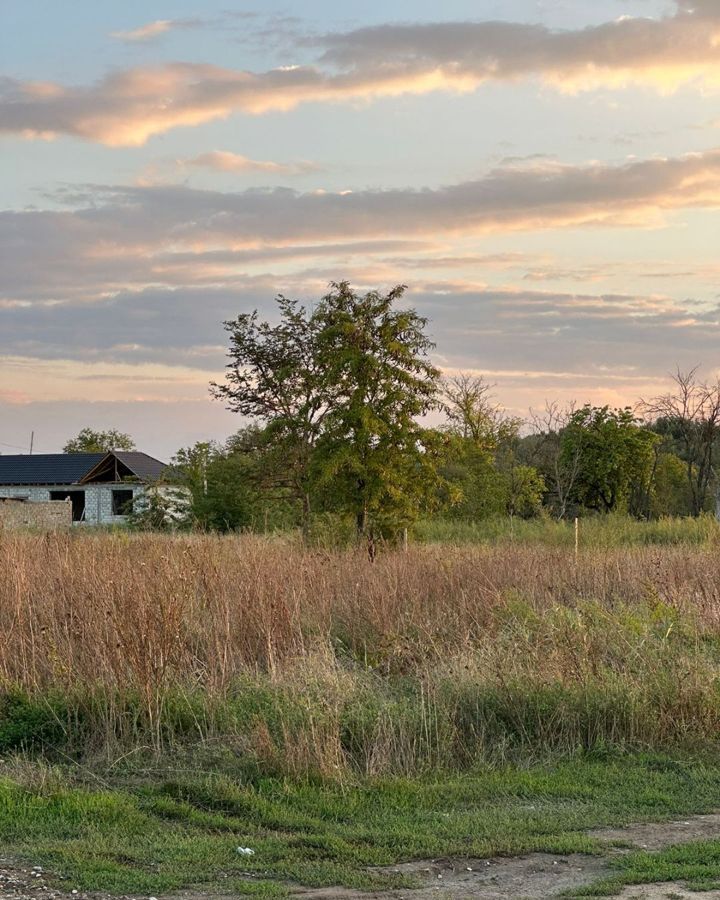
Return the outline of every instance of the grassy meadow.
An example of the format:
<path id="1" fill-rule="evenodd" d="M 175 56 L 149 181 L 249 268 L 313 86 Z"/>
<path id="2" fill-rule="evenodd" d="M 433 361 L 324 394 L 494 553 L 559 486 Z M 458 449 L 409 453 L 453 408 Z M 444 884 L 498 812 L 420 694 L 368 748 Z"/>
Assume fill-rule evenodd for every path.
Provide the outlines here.
<path id="1" fill-rule="evenodd" d="M 577 553 L 573 524 L 501 521 L 474 527 L 432 523 L 420 526 L 407 551 L 387 549 L 372 564 L 361 551 L 302 547 L 288 536 L 168 535 L 88 532 L 43 535 L 5 532 L 0 540 L 0 846 L 62 872 L 83 888 L 151 893 L 226 876 L 233 891 L 281 897 L 288 882 L 373 886 L 367 867 L 415 857 L 595 849 L 584 828 L 720 808 L 720 528 L 710 519 L 640 523 L 613 518 L 581 521 Z M 715 852 L 704 879 L 720 878 L 720 850 Z M 626 879 L 642 880 L 643 860 L 635 857 Z M 232 855 L 239 842 L 257 848 L 252 859 Z"/>

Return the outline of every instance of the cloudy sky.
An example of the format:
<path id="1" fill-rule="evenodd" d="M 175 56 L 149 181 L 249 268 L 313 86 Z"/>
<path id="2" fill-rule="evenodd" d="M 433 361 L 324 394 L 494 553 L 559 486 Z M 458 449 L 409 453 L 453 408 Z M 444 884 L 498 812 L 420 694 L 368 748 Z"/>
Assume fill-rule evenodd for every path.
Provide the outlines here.
<path id="1" fill-rule="evenodd" d="M 198 439 L 223 438 L 241 423 L 208 397 L 208 381 L 222 377 L 225 348 L 224 320 L 256 307 L 271 316 L 276 292 L 313 302 L 332 280 L 348 279 L 361 288 L 409 284 L 408 301 L 429 318 L 439 367 L 486 374 L 504 405 L 521 414 L 551 398 L 624 404 L 665 389 L 669 370 L 700 365 L 708 376 L 720 368 L 720 0 L 361 0 L 211 5 L 191 0 L 72 0 L 1 0 L 0 19 L 0 139 L 3 155 L 0 230 L 0 452 L 21 452 L 34 429 L 36 450 L 52 452 L 84 425 L 128 430 L 141 448 L 163 457 Z"/>

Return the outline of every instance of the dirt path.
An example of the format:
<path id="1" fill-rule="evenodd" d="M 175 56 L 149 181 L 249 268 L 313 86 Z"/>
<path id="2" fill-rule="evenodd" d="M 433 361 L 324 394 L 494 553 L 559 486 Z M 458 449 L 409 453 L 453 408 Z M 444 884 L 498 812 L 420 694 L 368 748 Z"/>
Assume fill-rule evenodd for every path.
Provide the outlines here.
<path id="1" fill-rule="evenodd" d="M 473 898 L 477 900 L 537 900 L 555 897 L 587 885 L 612 872 L 606 858 L 583 855 L 531 854 L 523 857 L 482 860 L 438 860 L 408 863 L 386 870 L 413 875 L 425 884 L 417 891 L 397 891 L 371 894 L 335 889 L 298 891 L 296 896 L 309 900 L 402 900 L 463 900 Z M 659 824 L 639 824 L 623 828 L 594 830 L 589 834 L 608 845 L 609 856 L 633 849 L 658 850 L 668 846 L 707 839 L 720 838 L 720 813 Z M 720 900 L 720 891 L 705 892 L 701 895 L 691 893 L 679 885 L 665 883 L 626 889 L 620 896 L 624 900 L 683 900 L 700 896 L 708 900 Z"/>
<path id="2" fill-rule="evenodd" d="M 581 888 L 610 873 L 607 857 L 580 855 L 559 855 L 538 853 L 515 858 L 479 859 L 441 859 L 403 863 L 385 871 L 414 875 L 421 883 L 420 889 L 367 893 L 339 888 L 297 889 L 292 895 L 302 900 L 439 900 L 538 900 L 560 896 L 572 896 L 572 890 Z M 607 844 L 609 856 L 633 849 L 658 850 L 668 846 L 709 839 L 720 839 L 720 813 L 659 824 L 639 824 L 623 828 L 594 830 L 589 834 Z M 0 900 L 112 900 L 107 895 L 61 891 L 49 887 L 42 868 L 21 867 L 0 856 Z M 694 894 L 678 884 L 663 883 L 627 888 L 618 896 L 625 900 L 720 900 L 720 890 Z M 161 900 L 222 900 L 223 896 L 194 890 L 181 892 Z"/>
<path id="3" fill-rule="evenodd" d="M 579 855 L 559 856 L 545 854 L 533 854 L 517 858 L 485 860 L 437 860 L 430 862 L 415 862 L 393 867 L 387 871 L 413 875 L 427 883 L 418 890 L 385 892 L 367 894 L 351 891 L 342 892 L 332 888 L 299 892 L 297 896 L 310 900 L 366 900 L 373 898 L 380 900 L 430 900 L 459 900 L 463 898 L 498 898 L 519 900 L 555 896 L 559 893 L 590 883 L 606 874 L 607 868 L 603 858 Z"/>

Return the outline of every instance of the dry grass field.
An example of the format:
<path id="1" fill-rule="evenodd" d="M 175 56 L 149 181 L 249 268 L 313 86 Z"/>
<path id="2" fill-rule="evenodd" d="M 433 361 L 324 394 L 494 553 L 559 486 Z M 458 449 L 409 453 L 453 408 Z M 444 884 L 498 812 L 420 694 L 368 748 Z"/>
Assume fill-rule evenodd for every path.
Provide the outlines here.
<path id="1" fill-rule="evenodd" d="M 712 745 L 720 732 L 720 696 L 716 687 L 720 654 L 720 556 L 715 543 L 594 549 L 505 542 L 490 546 L 425 545 L 384 553 L 372 564 L 361 553 L 304 550 L 281 538 L 106 534 L 36 535 L 7 533 L 0 538 L 0 678 L 7 708 L 0 722 L 0 751 L 59 746 L 64 752 L 85 756 L 222 739 L 253 765 L 275 772 L 329 776 L 394 774 L 465 768 L 477 762 L 598 748 L 659 749 Z"/>
<path id="2" fill-rule="evenodd" d="M 519 878 L 527 896 L 555 896 L 559 872 L 572 872 L 573 896 L 597 896 L 663 880 L 707 890 L 720 886 L 720 845 L 714 826 L 675 849 L 672 836 L 689 823 L 670 826 L 662 848 L 622 853 L 607 848 L 593 828 L 712 812 L 720 807 L 720 769 L 716 763 L 720 731 L 720 563 L 718 525 L 709 521 L 653 525 L 609 521 L 585 524 L 578 553 L 568 526 L 499 523 L 483 531 L 431 528 L 406 552 L 385 549 L 372 564 L 363 552 L 301 548 L 292 538 L 114 533 L 0 534 L 0 844 L 5 882 L 17 897 L 37 894 L 38 872 L 57 890 L 148 895 L 191 888 L 197 899 L 227 894 L 284 897 L 314 886 L 318 897 L 357 896 L 409 897 L 414 886 L 434 896 L 441 875 L 449 897 L 517 896 Z M 238 855 L 237 846 L 251 846 L 254 855 Z M 501 867 L 496 857 L 519 857 Z"/>

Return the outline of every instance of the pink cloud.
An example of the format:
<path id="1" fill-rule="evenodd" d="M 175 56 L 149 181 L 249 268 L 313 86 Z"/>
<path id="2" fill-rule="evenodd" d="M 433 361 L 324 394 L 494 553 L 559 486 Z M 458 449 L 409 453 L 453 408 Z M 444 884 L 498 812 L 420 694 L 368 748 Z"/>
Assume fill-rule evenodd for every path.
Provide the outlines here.
<path id="1" fill-rule="evenodd" d="M 318 167 L 312 163 L 304 161 L 293 163 L 280 163 L 263 160 L 254 160 L 242 155 L 227 151 L 213 151 L 204 153 L 190 159 L 178 160 L 180 166 L 200 167 L 218 171 L 242 173 L 262 172 L 267 174 L 286 175 L 292 176 L 317 171 Z"/>
<path id="2" fill-rule="evenodd" d="M 487 82 L 536 78 L 563 92 L 642 85 L 668 92 L 690 83 L 713 89 L 720 87 L 720 11 L 715 3 L 681 4 L 674 15 L 661 19 L 625 18 L 579 31 L 554 31 L 542 26 L 495 22 L 467 22 L 376 26 L 304 40 L 322 52 L 316 65 L 288 65 L 258 73 L 203 64 L 179 62 L 112 73 L 93 86 L 46 85 L 40 92 L 34 84 L 5 78 L 0 87 L 0 126 L 5 132 L 40 138 L 62 133 L 114 146 L 143 144 L 150 137 L 180 126 L 195 126 L 236 113 L 256 114 L 289 110 L 305 102 L 338 102 L 441 90 L 472 91 Z M 143 40 L 175 27 L 194 27 L 198 20 L 160 20 L 122 34 L 129 40 Z"/>
<path id="3" fill-rule="evenodd" d="M 121 40 L 131 42 L 148 40 L 166 32 L 173 27 L 173 20 L 156 20 L 132 30 L 111 32 L 111 36 Z"/>

